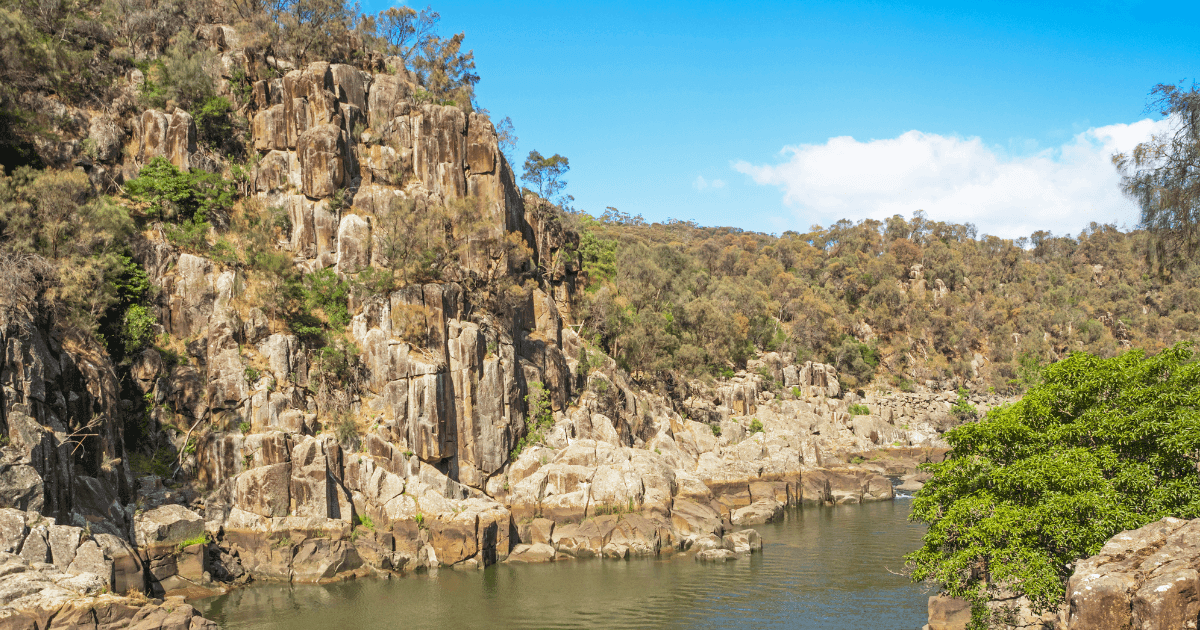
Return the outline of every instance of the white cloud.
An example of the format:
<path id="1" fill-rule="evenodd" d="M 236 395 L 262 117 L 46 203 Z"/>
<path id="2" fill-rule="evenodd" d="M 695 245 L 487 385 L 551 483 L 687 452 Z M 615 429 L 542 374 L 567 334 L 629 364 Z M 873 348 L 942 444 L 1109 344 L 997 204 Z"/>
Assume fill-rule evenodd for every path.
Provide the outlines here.
<path id="1" fill-rule="evenodd" d="M 1131 150 L 1136 144 L 1167 128 L 1167 122 L 1147 119 L 1131 124 L 1119 124 L 1089 129 L 1059 147 L 1020 157 L 1007 157 L 978 138 L 963 138 L 909 131 L 896 138 L 861 142 L 849 137 L 833 137 L 824 144 L 784 147 L 785 162 L 774 165 L 755 165 L 739 160 L 732 168 L 748 175 L 758 184 L 779 186 L 803 228 L 815 221 L 826 224 L 839 219 L 886 218 L 898 213 L 907 217 L 920 208 L 932 219 L 959 223 L 972 222 L 984 233 L 1013 238 L 1044 228 L 1057 233 L 1078 233 L 1089 221 L 1125 223 L 1132 227 L 1137 221 L 1137 206 L 1118 190 L 1119 176 L 1109 159 L 1113 153 Z"/>
<path id="2" fill-rule="evenodd" d="M 716 189 L 724 188 L 726 184 L 723 180 L 719 179 L 707 180 L 702 176 L 697 176 L 695 180 L 693 180 L 692 185 L 696 190 L 704 190 L 709 188 Z"/>

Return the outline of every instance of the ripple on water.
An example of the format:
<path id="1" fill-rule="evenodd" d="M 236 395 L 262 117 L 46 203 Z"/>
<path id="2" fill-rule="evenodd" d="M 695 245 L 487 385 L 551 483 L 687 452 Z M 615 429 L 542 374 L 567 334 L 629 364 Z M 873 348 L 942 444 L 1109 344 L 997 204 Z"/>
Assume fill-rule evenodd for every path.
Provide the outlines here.
<path id="1" fill-rule="evenodd" d="M 502 565 L 469 572 L 443 570 L 391 580 L 365 580 L 326 586 L 257 585 L 196 603 L 203 613 L 229 630 L 322 630 L 345 627 L 360 630 L 403 628 L 729 628 L 829 630 L 857 628 L 915 630 L 926 622 L 926 594 L 902 577 L 888 573 L 902 567 L 902 555 L 918 546 L 924 528 L 907 522 L 908 500 L 861 505 L 789 510 L 781 523 L 757 527 L 764 539 L 764 552 L 747 559 L 717 565 L 696 563 L 688 556 L 626 561 L 571 561 L 540 565 Z"/>

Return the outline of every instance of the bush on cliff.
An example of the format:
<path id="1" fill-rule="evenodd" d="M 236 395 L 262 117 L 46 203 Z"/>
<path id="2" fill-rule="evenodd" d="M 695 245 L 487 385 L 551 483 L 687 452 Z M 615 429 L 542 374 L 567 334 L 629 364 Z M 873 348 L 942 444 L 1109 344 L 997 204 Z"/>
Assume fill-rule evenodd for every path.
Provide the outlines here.
<path id="1" fill-rule="evenodd" d="M 1200 518 L 1200 368 L 1190 344 L 1178 344 L 1152 357 L 1137 349 L 1106 360 L 1081 352 L 1046 368 L 1043 381 L 1017 403 L 990 411 L 985 419 L 953 429 L 944 435 L 953 449 L 946 461 L 925 466 L 934 474 L 913 503 L 912 519 L 930 524 L 922 547 L 906 556 L 913 579 L 940 583 L 949 594 L 973 601 L 975 627 L 987 625 L 984 603 L 1002 588 L 1028 596 L 1036 609 L 1051 609 L 1061 603 L 1074 560 L 1096 554 L 1111 536 L 1166 517 Z"/>

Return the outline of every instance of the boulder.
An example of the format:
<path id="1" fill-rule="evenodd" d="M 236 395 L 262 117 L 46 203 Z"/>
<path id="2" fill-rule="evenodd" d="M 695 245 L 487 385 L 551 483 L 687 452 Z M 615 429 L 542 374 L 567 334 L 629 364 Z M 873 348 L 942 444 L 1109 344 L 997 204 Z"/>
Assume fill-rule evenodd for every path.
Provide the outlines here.
<path id="1" fill-rule="evenodd" d="M 134 518 L 137 544 L 142 547 L 157 543 L 177 544 L 186 540 L 197 538 L 204 534 L 204 518 L 181 505 L 169 504 L 144 512 Z"/>
<path id="2" fill-rule="evenodd" d="M 939 594 L 930 597 L 928 601 L 928 630 L 965 630 L 971 619 L 971 604 L 964 600 Z"/>
<path id="3" fill-rule="evenodd" d="M 769 523 L 777 520 L 782 517 L 784 505 L 772 498 L 764 498 L 746 507 L 733 510 L 730 517 L 733 525 L 738 526 Z"/>
<path id="4" fill-rule="evenodd" d="M 711 549 L 698 552 L 695 556 L 695 561 L 706 562 L 726 562 L 738 559 L 738 554 L 733 551 L 728 549 L 721 548 L 719 549 Z"/>
<path id="5" fill-rule="evenodd" d="M 735 552 L 741 554 L 746 554 L 762 551 L 762 543 L 761 538 L 756 530 L 749 529 L 728 533 L 724 538 L 725 547 L 731 549 Z"/>
<path id="6" fill-rule="evenodd" d="M 555 560 L 556 554 L 555 548 L 545 542 L 537 542 L 532 544 L 525 544 L 517 545 L 507 559 L 506 562 L 517 564 L 551 562 Z"/>

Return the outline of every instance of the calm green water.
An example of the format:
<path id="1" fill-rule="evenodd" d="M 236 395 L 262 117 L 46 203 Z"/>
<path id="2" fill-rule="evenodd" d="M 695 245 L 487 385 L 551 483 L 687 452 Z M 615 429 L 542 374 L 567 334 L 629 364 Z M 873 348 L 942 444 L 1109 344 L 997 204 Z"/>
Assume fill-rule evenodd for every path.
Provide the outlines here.
<path id="1" fill-rule="evenodd" d="M 924 528 L 907 522 L 909 500 L 790 511 L 783 522 L 757 527 L 764 539 L 763 554 L 719 565 L 695 563 L 689 555 L 625 561 L 585 560 L 536 565 L 500 565 L 470 572 L 443 570 L 390 580 L 362 580 L 328 586 L 258 585 L 195 603 L 204 614 L 226 629 L 283 630 L 466 628 L 743 628 L 916 630 L 926 622 L 926 595 L 904 578 L 888 573 L 902 567 L 902 554 L 917 547 Z"/>

